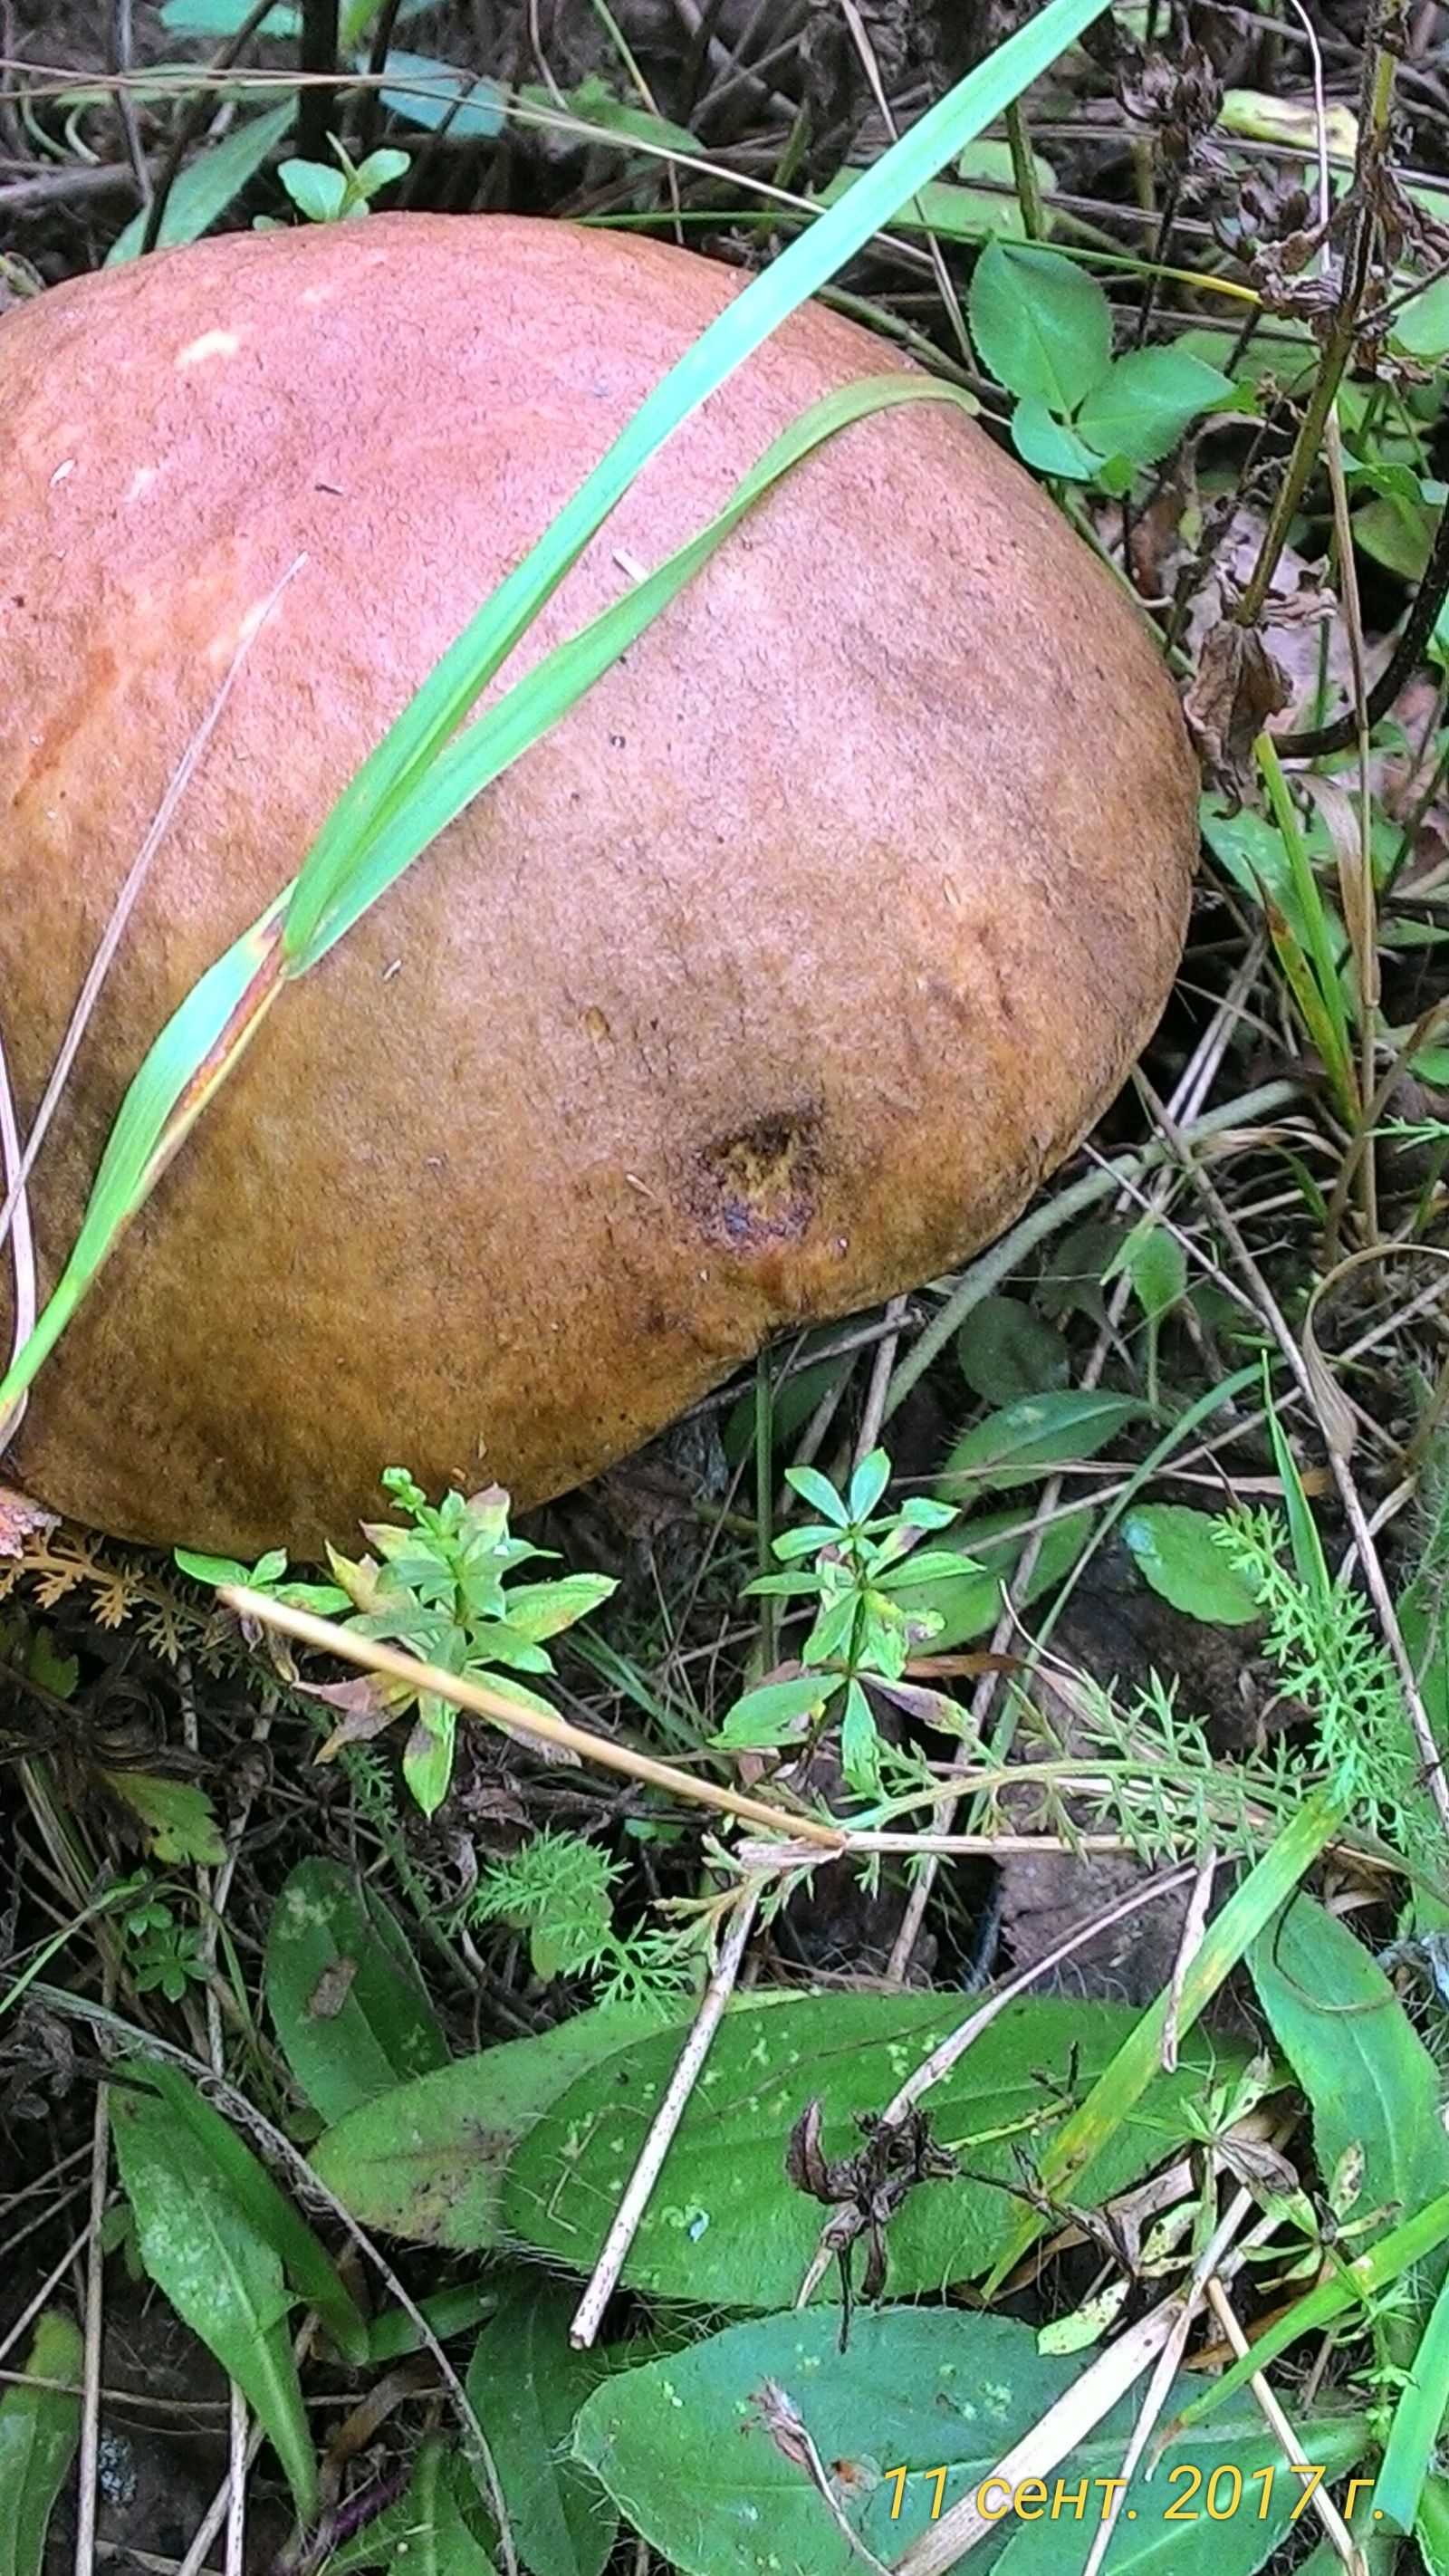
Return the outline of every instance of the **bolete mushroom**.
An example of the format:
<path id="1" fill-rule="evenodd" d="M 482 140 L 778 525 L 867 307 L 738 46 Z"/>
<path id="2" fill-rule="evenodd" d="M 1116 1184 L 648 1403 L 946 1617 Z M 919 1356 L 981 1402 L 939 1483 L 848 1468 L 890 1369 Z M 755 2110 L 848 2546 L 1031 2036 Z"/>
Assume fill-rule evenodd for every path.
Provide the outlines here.
<path id="1" fill-rule="evenodd" d="M 852 425 L 785 478 L 618 666 L 470 809 L 270 1016 L 41 1373 L 6 1470 L 56 1507 L 131 1538 L 311 1554 L 376 1506 L 378 1471 L 397 1460 L 431 1487 L 501 1481 L 528 1505 L 586 1478 L 645 1440 L 781 1329 L 852 1311 L 941 1274 L 1002 1227 L 1106 1104 L 1157 1019 L 1180 956 L 1195 847 L 1195 773 L 1174 696 L 1139 616 L 1027 476 L 951 406 L 916 402 Z M 169 1012 L 293 872 L 337 793 L 447 645 L 741 280 L 674 247 L 541 221 L 417 216 L 208 241 L 53 289 L 0 323 L 0 1026 L 22 1119 L 32 1113 L 121 883 L 258 604 L 306 557 L 251 649 L 146 882 L 30 1190 L 44 1288 L 64 1258 L 123 1089 Z M 709 519 L 776 433 L 824 392 L 895 363 L 877 338 L 815 306 L 783 326 L 654 460 L 529 636 L 522 661 L 571 631 Z"/>

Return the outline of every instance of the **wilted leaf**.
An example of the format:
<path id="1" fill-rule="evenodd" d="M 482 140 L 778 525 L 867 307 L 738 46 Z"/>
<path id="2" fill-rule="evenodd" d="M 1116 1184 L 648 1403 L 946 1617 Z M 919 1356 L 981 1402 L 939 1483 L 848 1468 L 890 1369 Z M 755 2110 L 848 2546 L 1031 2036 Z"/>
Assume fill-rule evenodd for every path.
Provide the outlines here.
<path id="1" fill-rule="evenodd" d="M 1220 788 L 1233 813 L 1253 795 L 1256 781 L 1253 747 L 1269 718 L 1290 703 L 1291 686 L 1258 633 L 1232 622 L 1222 622 L 1210 631 L 1201 650 L 1198 671 L 1184 697 L 1184 715 L 1208 778 Z"/>

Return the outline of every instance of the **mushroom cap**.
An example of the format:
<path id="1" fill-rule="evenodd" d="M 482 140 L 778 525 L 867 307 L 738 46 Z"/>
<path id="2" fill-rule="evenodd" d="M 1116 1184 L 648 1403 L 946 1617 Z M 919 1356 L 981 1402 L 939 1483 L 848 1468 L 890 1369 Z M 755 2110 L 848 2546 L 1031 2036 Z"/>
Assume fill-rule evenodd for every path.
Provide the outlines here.
<path id="1" fill-rule="evenodd" d="M 449 829 L 311 975 L 283 995 L 42 1370 L 6 1469 L 59 1509 L 131 1538 L 311 1555 L 376 1507 L 379 1470 L 400 1461 L 431 1488 L 499 1481 L 535 1504 L 630 1452 L 779 1331 L 862 1307 L 945 1272 L 1004 1226 L 1107 1103 L 1158 1017 L 1180 956 L 1196 849 L 1196 776 L 1174 695 L 1134 608 L 1025 474 L 952 406 L 920 402 L 852 425 L 794 469 L 624 658 Z M 22 1119 L 32 1113 L 121 883 L 255 613 L 300 554 L 306 561 L 257 635 L 143 887 L 30 1189 L 43 1288 L 60 1270 L 124 1087 L 170 1011 L 294 872 L 338 792 L 472 613 L 575 489 L 647 392 L 742 284 L 727 269 L 659 243 L 524 218 L 375 216 L 362 223 L 214 239 L 59 287 L 0 321 L 0 1026 Z M 897 363 L 878 339 L 815 305 L 790 319 L 654 458 L 519 649 L 508 680 L 706 522 L 772 438 L 816 397 Z"/>

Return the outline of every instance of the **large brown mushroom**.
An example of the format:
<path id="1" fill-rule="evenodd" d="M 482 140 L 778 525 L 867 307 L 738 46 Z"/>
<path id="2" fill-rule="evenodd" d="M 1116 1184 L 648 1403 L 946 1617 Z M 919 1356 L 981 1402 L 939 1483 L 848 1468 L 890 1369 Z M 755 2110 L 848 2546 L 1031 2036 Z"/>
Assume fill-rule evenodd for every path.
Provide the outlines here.
<path id="1" fill-rule="evenodd" d="M 471 809 L 270 1017 L 41 1374 L 6 1469 L 54 1505 L 117 1533 L 244 1552 L 346 1538 L 393 1460 L 433 1487 L 500 1480 L 531 1504 L 619 1459 L 784 1327 L 844 1313 L 941 1274 L 1005 1224 L 1108 1101 L 1159 1014 L 1180 953 L 1195 846 L 1195 775 L 1174 697 L 1136 613 L 1030 480 L 955 409 L 924 403 L 848 428 L 788 477 L 617 667 Z M 656 243 L 528 220 L 373 217 L 363 224 L 218 239 L 54 289 L 0 323 L 0 1026 L 22 1117 L 31 1114 L 120 885 L 250 618 L 299 553 L 307 560 L 258 638 L 147 881 L 31 1189 L 44 1285 L 62 1262 L 126 1081 L 189 985 L 292 875 L 337 792 L 478 604 L 572 492 L 649 389 L 741 283 L 721 267 Z M 557 596 L 515 668 L 582 622 L 711 517 L 773 436 L 823 392 L 893 363 L 880 341 L 816 306 L 785 325 L 655 460 Z"/>

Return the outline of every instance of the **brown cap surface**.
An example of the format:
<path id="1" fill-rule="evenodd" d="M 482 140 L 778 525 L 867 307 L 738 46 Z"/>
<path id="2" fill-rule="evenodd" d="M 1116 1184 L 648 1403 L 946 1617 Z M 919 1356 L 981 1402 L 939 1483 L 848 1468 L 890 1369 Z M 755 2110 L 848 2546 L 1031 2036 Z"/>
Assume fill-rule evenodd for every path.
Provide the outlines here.
<path id="1" fill-rule="evenodd" d="M 1033 483 L 952 407 L 919 403 L 850 427 L 789 476 L 616 668 L 429 850 L 311 977 L 284 995 L 40 1375 L 7 1468 L 58 1507 L 123 1534 L 250 1552 L 349 1541 L 384 1464 L 537 1502 L 627 1453 L 781 1328 L 859 1308 L 943 1272 L 1000 1229 L 1107 1103 L 1159 1014 L 1178 961 L 1196 845 L 1196 777 L 1174 698 L 1143 624 Z M 31 1191 L 45 1280 L 58 1272 L 124 1086 L 168 1012 L 297 867 L 334 797 L 440 654 L 740 280 L 718 266 L 647 241 L 522 219 L 406 217 L 218 239 L 58 288 L 0 322 L 0 1026 L 23 1116 L 32 1112 L 118 888 L 255 612 L 299 553 L 307 558 L 258 638 L 147 881 Z M 655 458 L 516 656 L 510 678 L 704 523 L 776 433 L 822 392 L 892 365 L 884 344 L 815 306 L 785 326 Z"/>

